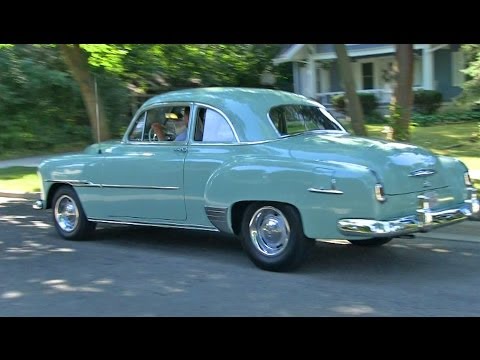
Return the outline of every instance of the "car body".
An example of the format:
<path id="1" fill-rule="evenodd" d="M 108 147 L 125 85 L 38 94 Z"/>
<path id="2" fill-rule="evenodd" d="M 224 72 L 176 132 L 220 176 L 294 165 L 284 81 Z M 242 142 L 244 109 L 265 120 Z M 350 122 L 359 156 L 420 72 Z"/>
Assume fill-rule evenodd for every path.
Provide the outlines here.
<path id="1" fill-rule="evenodd" d="M 426 149 L 403 143 L 352 136 L 318 103 L 303 96 L 277 90 L 241 88 L 197 88 L 166 93 L 152 98 L 142 105 L 133 118 L 122 140 L 91 145 L 81 153 L 56 157 L 44 161 L 37 169 L 42 183 L 41 199 L 33 206 L 40 209 L 53 208 L 53 221 L 60 235 L 67 239 L 79 239 L 87 237 L 98 222 L 185 228 L 220 232 L 239 236 L 250 259 L 263 270 L 281 271 L 293 269 L 302 263 L 315 239 L 345 239 L 356 245 L 381 245 L 396 237 L 462 221 L 478 211 L 479 204 L 465 165 L 457 159 L 435 155 Z M 151 131 L 153 122 L 161 123 L 166 139 L 160 139 Z M 190 114 L 188 127 L 181 121 L 182 113 L 187 107 Z M 188 132 L 185 140 L 174 140 L 185 126 Z"/>

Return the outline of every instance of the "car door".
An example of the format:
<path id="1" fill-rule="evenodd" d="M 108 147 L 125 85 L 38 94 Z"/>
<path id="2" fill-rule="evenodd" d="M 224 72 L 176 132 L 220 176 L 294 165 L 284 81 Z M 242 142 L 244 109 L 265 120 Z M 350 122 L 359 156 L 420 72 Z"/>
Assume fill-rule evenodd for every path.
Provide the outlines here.
<path id="1" fill-rule="evenodd" d="M 148 222 L 179 221 L 186 219 L 185 200 L 185 194 L 183 184 L 183 169 L 187 149 L 186 144 L 188 139 L 181 141 L 175 141 L 175 132 L 179 132 L 182 126 L 180 117 L 172 112 L 176 107 L 169 105 L 163 105 L 150 108 L 138 115 L 128 135 L 122 144 L 105 149 L 102 174 L 102 198 L 106 203 L 105 208 L 109 219 L 128 222 Z M 158 139 L 151 129 L 154 122 L 161 123 L 167 135 L 165 139 Z"/>

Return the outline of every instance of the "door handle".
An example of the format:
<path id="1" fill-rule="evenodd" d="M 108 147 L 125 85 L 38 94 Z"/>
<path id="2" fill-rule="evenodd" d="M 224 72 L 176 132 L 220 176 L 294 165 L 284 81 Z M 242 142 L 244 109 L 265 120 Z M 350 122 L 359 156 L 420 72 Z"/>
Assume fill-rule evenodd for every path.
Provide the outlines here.
<path id="1" fill-rule="evenodd" d="M 187 147 L 182 147 L 178 148 L 175 148 L 174 151 L 179 152 L 187 153 L 186 152 L 188 151 Z"/>

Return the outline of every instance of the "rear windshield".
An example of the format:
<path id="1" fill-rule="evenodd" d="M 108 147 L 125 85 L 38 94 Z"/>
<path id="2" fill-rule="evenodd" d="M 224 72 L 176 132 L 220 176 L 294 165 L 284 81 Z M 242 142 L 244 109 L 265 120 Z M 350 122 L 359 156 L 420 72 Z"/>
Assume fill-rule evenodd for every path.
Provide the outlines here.
<path id="1" fill-rule="evenodd" d="M 342 127 L 333 121 L 328 117 L 321 108 L 315 106 L 303 105 L 282 105 L 271 108 L 269 115 L 270 119 L 278 131 L 282 136 L 296 134 L 314 130 L 332 130 L 345 131 Z"/>

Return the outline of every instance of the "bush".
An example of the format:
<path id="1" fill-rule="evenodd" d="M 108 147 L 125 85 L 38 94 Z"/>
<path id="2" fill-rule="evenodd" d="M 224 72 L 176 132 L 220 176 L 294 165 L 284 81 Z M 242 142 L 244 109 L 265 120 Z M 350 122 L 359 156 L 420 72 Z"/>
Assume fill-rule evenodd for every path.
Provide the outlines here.
<path id="1" fill-rule="evenodd" d="M 412 118 L 412 122 L 417 124 L 419 126 L 430 126 L 436 124 L 446 123 L 450 123 L 469 122 L 480 121 L 480 112 L 474 111 L 465 111 L 461 112 L 455 111 L 457 112 L 447 112 L 439 114 L 433 115 L 427 115 L 416 113 L 413 114 Z"/>
<path id="2" fill-rule="evenodd" d="M 333 106 L 335 110 L 344 114 L 346 114 L 346 104 L 345 95 L 336 95 L 332 97 L 331 101 Z"/>
<path id="3" fill-rule="evenodd" d="M 442 94 L 440 92 L 432 90 L 418 90 L 414 92 L 414 107 L 415 111 L 421 114 L 426 115 L 430 115 L 435 114 L 442 104 L 443 98 Z"/>
<path id="4" fill-rule="evenodd" d="M 363 111 L 366 116 L 374 116 L 374 112 L 378 107 L 378 102 L 376 97 L 374 94 L 362 93 L 358 93 L 359 99 L 362 105 Z M 333 106 L 335 110 L 344 114 L 347 114 L 347 104 L 346 97 L 343 93 L 342 95 L 337 95 L 332 97 L 331 101 Z"/>
<path id="5" fill-rule="evenodd" d="M 371 116 L 374 112 L 378 107 L 378 102 L 376 97 L 374 94 L 366 93 L 359 93 L 358 95 L 361 103 L 362 105 L 363 111 L 366 116 Z"/>

